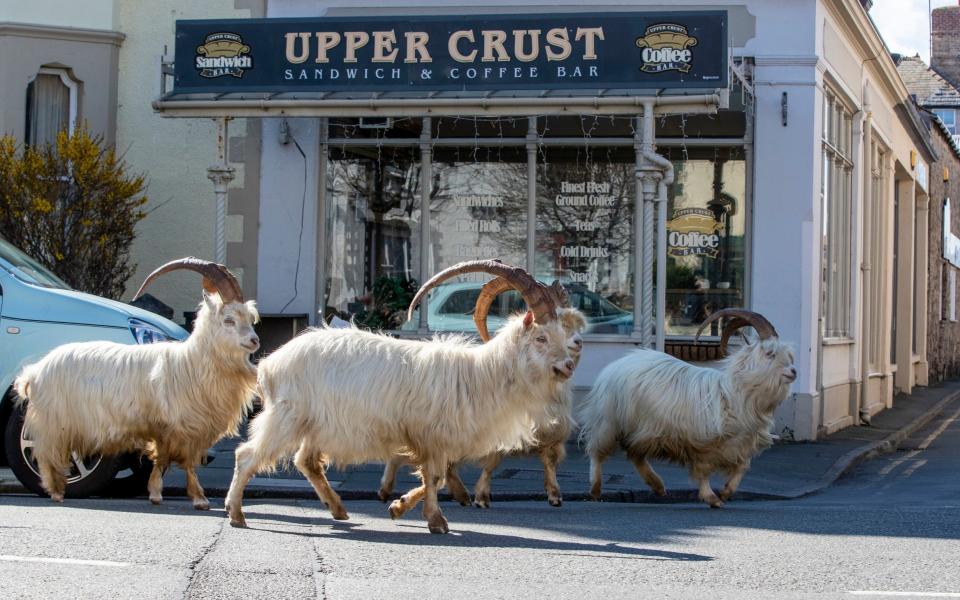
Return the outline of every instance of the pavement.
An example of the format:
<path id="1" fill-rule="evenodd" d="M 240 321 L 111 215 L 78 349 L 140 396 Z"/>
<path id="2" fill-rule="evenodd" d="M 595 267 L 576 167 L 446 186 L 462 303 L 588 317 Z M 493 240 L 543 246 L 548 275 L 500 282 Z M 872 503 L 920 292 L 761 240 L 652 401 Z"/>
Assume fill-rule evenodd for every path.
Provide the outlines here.
<path id="1" fill-rule="evenodd" d="M 850 427 L 813 442 L 778 442 L 755 459 L 735 498 L 745 500 L 795 499 L 821 491 L 870 458 L 892 452 L 935 417 L 960 399 L 960 380 L 934 387 L 917 388 L 913 394 L 896 396 L 893 407 L 874 416 L 869 426 Z M 652 462 L 664 481 L 669 494 L 663 499 L 650 492 L 625 456 L 621 453 L 604 462 L 604 501 L 666 503 L 696 501 L 696 490 L 684 469 L 666 463 Z M 541 463 L 535 456 L 511 456 L 504 460 L 494 474 L 492 485 L 492 501 L 545 500 Z M 330 483 L 345 500 L 375 500 L 383 465 L 371 463 L 328 472 Z M 310 485 L 291 465 L 269 476 L 258 476 L 252 480 L 245 495 L 249 498 L 316 498 Z M 568 458 L 558 467 L 558 479 L 565 501 L 588 499 L 589 460 L 574 441 L 567 444 Z M 240 439 L 223 440 L 211 451 L 214 461 L 199 470 L 199 478 L 210 498 L 225 496 L 233 471 L 233 451 Z M 172 469 L 165 476 L 164 496 L 169 497 L 185 496 L 185 477 L 179 469 Z M 23 489 L 8 469 L 0 469 L 0 493 L 24 493 Z M 418 485 L 419 481 L 405 467 L 398 475 L 396 489 L 398 494 Z M 480 472 L 476 467 L 467 466 L 461 469 L 462 478 L 470 489 Z M 723 483 L 718 477 L 713 484 L 718 488 Z"/>

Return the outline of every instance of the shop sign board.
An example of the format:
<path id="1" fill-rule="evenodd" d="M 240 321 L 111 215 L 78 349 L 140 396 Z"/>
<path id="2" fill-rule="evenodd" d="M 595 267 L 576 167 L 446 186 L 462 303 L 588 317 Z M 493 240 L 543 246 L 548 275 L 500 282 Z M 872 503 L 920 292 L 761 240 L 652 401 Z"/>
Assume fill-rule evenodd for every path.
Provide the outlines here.
<path id="1" fill-rule="evenodd" d="M 595 89 L 639 89 L 726 88 L 728 73 L 728 27 L 726 11 L 649 12 L 420 16 L 398 17 L 329 17 L 282 19 L 177 20 L 174 93 L 331 91 L 398 92 Z"/>

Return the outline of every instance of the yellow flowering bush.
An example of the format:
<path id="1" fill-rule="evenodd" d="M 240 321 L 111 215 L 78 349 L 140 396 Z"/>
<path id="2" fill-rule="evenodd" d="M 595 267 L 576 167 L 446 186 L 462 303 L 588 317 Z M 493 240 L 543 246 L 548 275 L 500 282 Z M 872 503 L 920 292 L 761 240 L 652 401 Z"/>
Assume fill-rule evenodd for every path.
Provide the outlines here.
<path id="1" fill-rule="evenodd" d="M 44 264 L 75 289 L 111 298 L 119 298 L 135 267 L 130 261 L 129 251 L 137 223 L 145 217 L 144 175 L 131 174 L 112 148 L 105 148 L 102 137 L 92 135 L 83 127 L 78 127 L 73 135 L 61 131 L 55 145 L 19 147 L 12 136 L 0 136 L 0 235 Z"/>

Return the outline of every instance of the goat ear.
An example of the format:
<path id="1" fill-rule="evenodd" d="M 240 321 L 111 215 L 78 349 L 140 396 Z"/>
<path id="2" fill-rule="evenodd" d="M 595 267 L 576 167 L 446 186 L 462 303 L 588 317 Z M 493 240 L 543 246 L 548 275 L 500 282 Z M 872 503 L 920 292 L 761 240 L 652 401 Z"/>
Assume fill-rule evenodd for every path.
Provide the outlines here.
<path id="1" fill-rule="evenodd" d="M 525 329 L 529 329 L 532 325 L 534 321 L 534 314 L 532 311 L 528 310 L 523 319 L 523 325 Z"/>
<path id="2" fill-rule="evenodd" d="M 202 296 L 203 302 L 208 309 L 208 310 L 215 311 L 218 309 L 218 304 L 213 294 L 211 294 L 204 290 L 202 292 Z"/>

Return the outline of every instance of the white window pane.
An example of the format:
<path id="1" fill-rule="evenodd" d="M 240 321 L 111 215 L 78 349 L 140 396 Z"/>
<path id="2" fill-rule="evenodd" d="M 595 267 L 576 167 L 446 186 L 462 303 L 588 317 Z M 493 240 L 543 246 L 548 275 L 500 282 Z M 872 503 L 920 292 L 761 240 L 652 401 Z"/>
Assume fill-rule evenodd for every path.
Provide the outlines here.
<path id="1" fill-rule="evenodd" d="M 70 90 L 56 74 L 39 74 L 35 80 L 29 86 L 28 90 L 27 143 L 42 145 L 55 143 L 57 136 L 60 131 L 69 129 Z"/>

